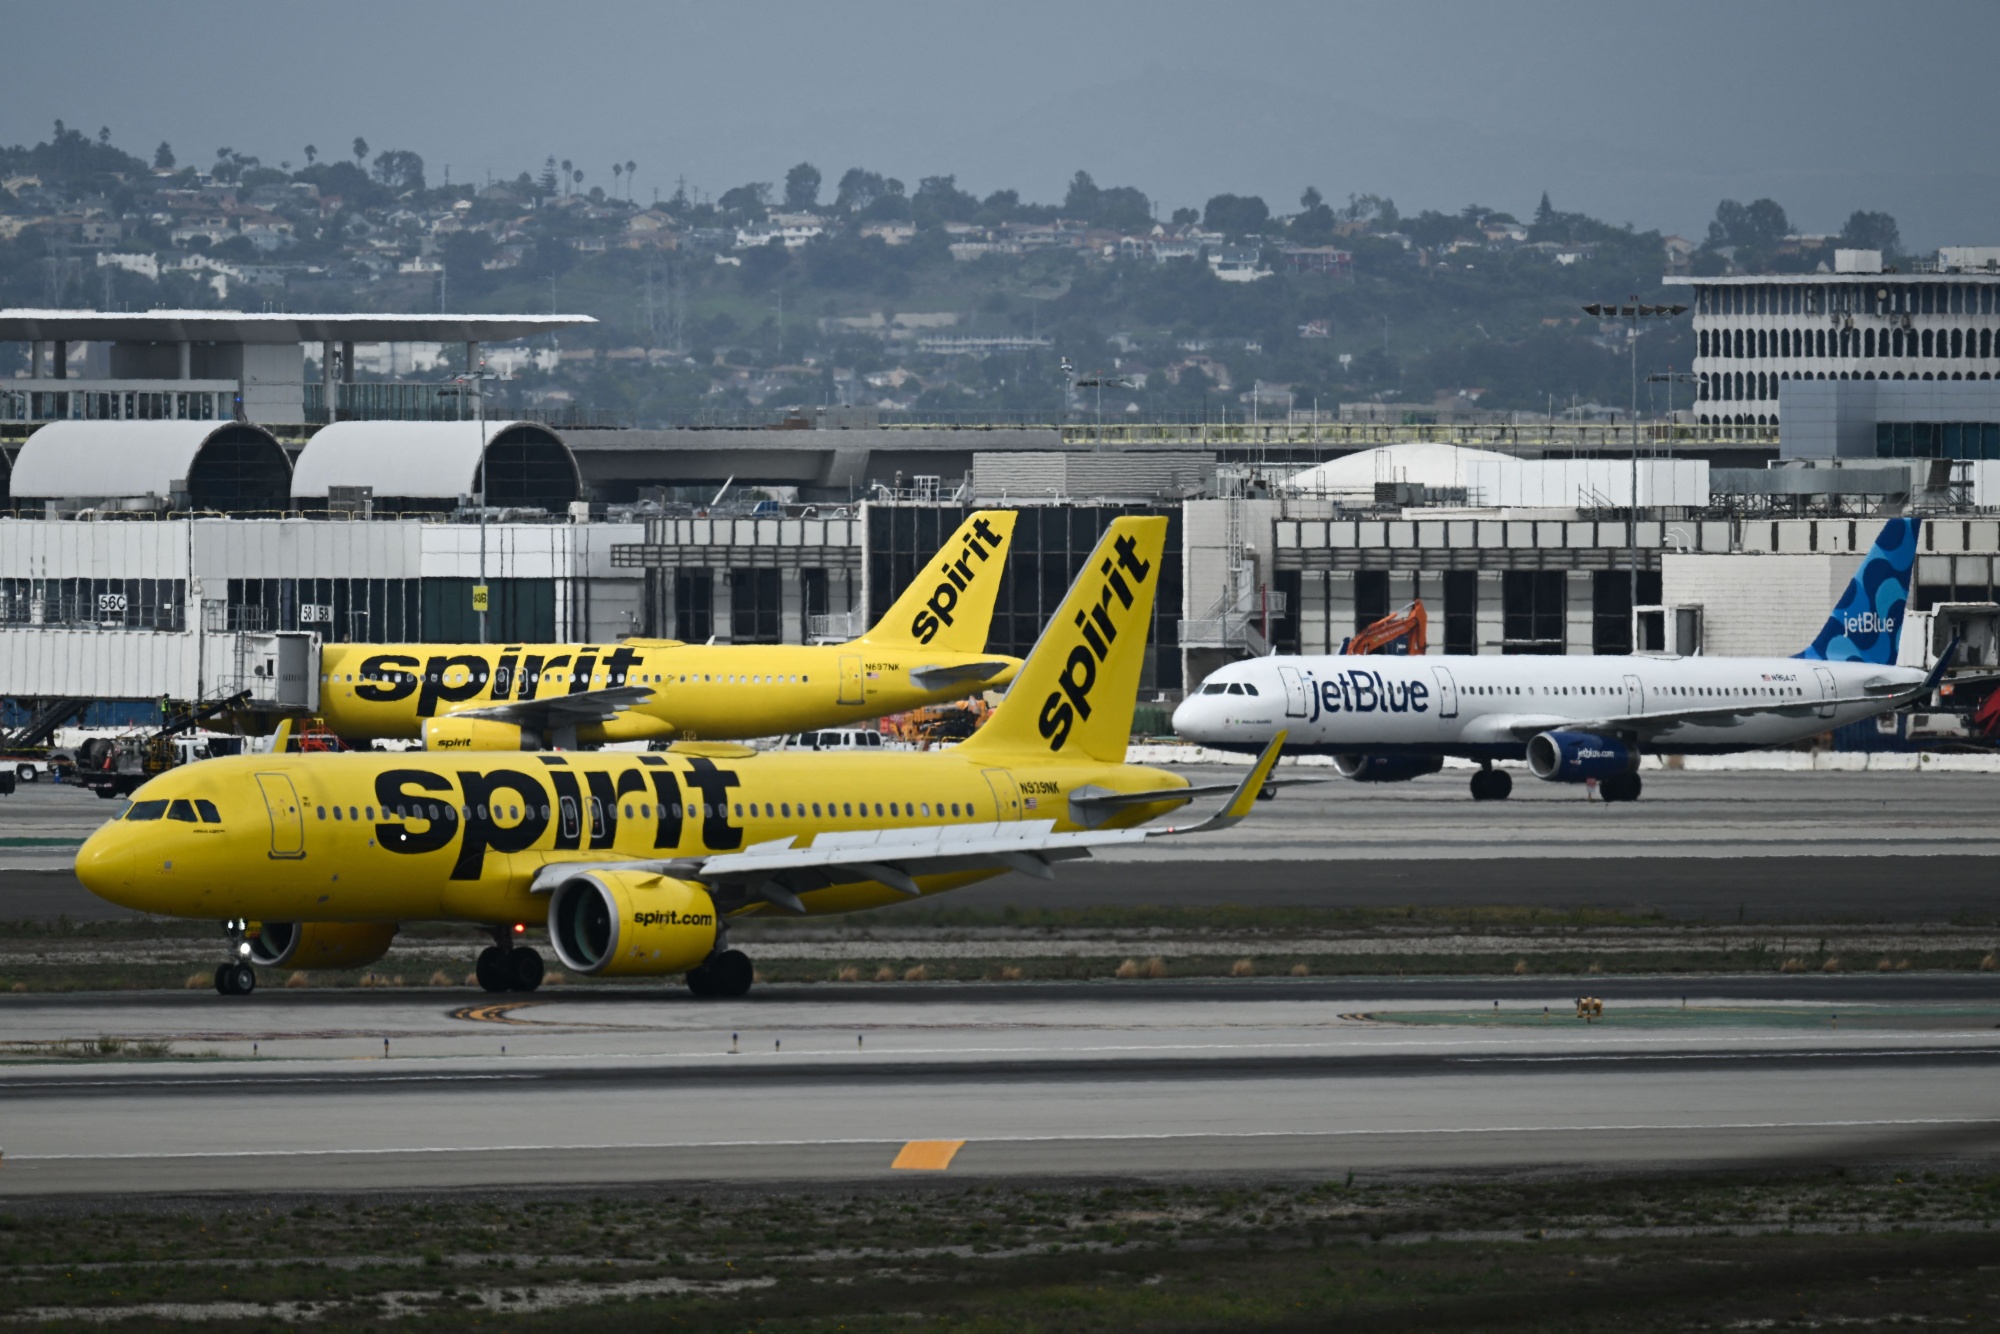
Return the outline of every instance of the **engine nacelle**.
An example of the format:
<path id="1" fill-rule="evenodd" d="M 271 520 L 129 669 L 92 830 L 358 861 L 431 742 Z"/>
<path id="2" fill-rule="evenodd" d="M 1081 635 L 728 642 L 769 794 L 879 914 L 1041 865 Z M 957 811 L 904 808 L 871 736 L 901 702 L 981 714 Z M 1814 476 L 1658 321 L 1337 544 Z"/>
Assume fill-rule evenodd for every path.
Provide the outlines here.
<path id="1" fill-rule="evenodd" d="M 304 969 L 340 969 L 362 967 L 381 959 L 388 950 L 399 927 L 393 923 L 276 923 L 255 924 L 247 938 L 250 962 L 263 967 L 293 966 Z"/>
<path id="2" fill-rule="evenodd" d="M 548 922 L 550 939 L 564 967 L 576 973 L 591 976 L 654 976 L 682 973 L 701 964 L 715 949 L 719 916 L 712 900 L 699 886 L 667 876 L 641 871 L 593 870 L 580 873 L 558 884 L 551 897 Z"/>
<path id="3" fill-rule="evenodd" d="M 1639 768 L 1640 752 L 1621 741 L 1592 734 L 1556 730 L 1537 735 L 1527 744 L 1527 761 L 1534 776 L 1545 781 L 1575 783 L 1635 772 Z"/>
<path id="4" fill-rule="evenodd" d="M 1335 755 L 1334 762 L 1336 769 L 1343 777 L 1360 782 L 1400 782 L 1439 772 L 1443 766 L 1443 756 L 1361 753 Z"/>
<path id="5" fill-rule="evenodd" d="M 423 727 L 424 749 L 431 751 L 514 751 L 539 749 L 539 738 L 516 724 L 487 719 L 445 716 L 425 720 Z"/>

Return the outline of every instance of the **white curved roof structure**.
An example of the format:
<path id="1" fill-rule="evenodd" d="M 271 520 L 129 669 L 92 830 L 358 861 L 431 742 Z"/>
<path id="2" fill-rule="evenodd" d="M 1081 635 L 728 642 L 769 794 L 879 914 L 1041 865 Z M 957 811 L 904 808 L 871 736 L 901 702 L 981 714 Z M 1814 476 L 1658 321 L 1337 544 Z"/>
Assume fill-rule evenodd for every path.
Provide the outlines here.
<path id="1" fill-rule="evenodd" d="M 1413 442 L 1387 445 L 1329 461 L 1293 475 L 1285 485 L 1303 494 L 1338 498 L 1356 495 L 1372 499 L 1376 483 L 1402 482 L 1440 489 L 1468 487 L 1473 463 L 1511 460 L 1512 456 L 1490 451 L 1433 442 Z"/>
<path id="2" fill-rule="evenodd" d="M 529 441 L 546 452 L 560 455 L 568 486 L 557 485 L 547 499 L 551 508 L 566 504 L 578 494 L 574 460 L 558 434 L 533 422 L 489 421 L 482 427 L 473 421 L 429 422 L 377 420 L 337 422 L 315 432 L 295 462 L 291 494 L 297 501 L 325 501 L 331 487 L 371 487 L 375 497 L 447 501 L 479 492 L 481 463 L 488 446 L 500 442 L 496 456 L 508 447 L 502 437 Z"/>
<path id="3" fill-rule="evenodd" d="M 260 428 L 236 421 L 89 421 L 51 422 L 32 433 L 16 454 L 10 488 L 13 499 L 157 497 L 164 501 L 178 491 L 193 491 L 197 507 L 236 508 L 239 497 L 256 501 L 258 508 L 285 507 L 285 453 L 275 439 Z M 205 456 L 225 489 L 247 480 L 252 490 L 243 497 L 203 496 L 202 473 Z M 242 477 L 241 466 L 247 462 L 254 476 Z"/>

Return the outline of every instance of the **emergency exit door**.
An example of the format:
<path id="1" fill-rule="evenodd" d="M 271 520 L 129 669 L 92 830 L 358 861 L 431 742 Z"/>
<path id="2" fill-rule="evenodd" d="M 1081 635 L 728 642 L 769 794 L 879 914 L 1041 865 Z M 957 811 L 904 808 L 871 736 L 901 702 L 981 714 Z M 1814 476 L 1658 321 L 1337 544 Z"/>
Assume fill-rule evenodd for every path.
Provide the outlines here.
<path id="1" fill-rule="evenodd" d="M 304 857 L 303 816 L 298 797 L 289 776 L 279 773 L 259 773 L 256 778 L 266 804 L 271 827 L 271 842 L 269 856 L 274 859 L 300 859 Z"/>

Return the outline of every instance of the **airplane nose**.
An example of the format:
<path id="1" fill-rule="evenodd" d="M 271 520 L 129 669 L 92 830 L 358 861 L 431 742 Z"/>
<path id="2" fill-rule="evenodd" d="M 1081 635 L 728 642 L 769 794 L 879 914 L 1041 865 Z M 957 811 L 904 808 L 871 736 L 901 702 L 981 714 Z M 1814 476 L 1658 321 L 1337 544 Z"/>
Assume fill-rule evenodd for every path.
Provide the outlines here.
<path id="1" fill-rule="evenodd" d="M 97 896 L 120 903 L 132 886 L 134 860 L 132 850 L 120 832 L 107 827 L 91 835 L 78 851 L 74 871 L 79 881 Z"/>
<path id="2" fill-rule="evenodd" d="M 1189 697 L 1176 707 L 1172 720 L 1173 729 L 1177 735 L 1192 739 L 1200 739 L 1200 712 L 1195 697 Z"/>

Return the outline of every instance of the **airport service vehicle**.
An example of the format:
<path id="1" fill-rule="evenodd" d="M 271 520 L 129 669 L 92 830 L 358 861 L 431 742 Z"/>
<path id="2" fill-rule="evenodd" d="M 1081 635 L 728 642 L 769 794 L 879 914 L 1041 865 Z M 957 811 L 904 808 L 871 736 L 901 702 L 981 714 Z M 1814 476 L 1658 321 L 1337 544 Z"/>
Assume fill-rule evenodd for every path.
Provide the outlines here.
<path id="1" fill-rule="evenodd" d="M 354 968 L 381 957 L 404 920 L 456 920 L 492 933 L 476 972 L 489 990 L 533 990 L 543 974 L 540 954 L 514 943 L 529 921 L 543 920 L 564 969 L 606 978 L 683 975 L 696 995 L 743 995 L 753 981 L 750 959 L 728 945 L 728 922 L 745 914 L 851 912 L 936 893 L 1013 870 L 1051 879 L 1053 864 L 1107 847 L 1237 823 L 1266 788 L 1284 738 L 1274 737 L 1242 783 L 1195 786 L 1169 771 L 1124 763 L 1167 526 L 1161 517 L 1115 519 L 988 724 L 961 746 L 939 751 L 758 752 L 735 744 L 685 743 L 666 753 L 257 755 L 209 762 L 158 776 L 79 850 L 75 873 L 98 896 L 149 912 L 227 922 L 231 955 L 216 971 L 217 991 L 237 995 L 255 988 L 255 967 Z M 1189 829 L 1136 827 L 1208 791 L 1232 791 L 1217 814 Z"/>
<path id="2" fill-rule="evenodd" d="M 1886 525 L 1812 645 L 1790 658 L 1612 656 L 1270 656 L 1229 665 L 1212 674 L 1174 713 L 1179 736 L 1214 748 L 1255 751 L 1282 729 L 1290 732 L 1292 752 L 1332 754 L 1342 775 L 1362 781 L 1400 781 L 1439 771 L 1447 755 L 1477 760 L 1470 791 L 1475 800 L 1504 799 L 1513 781 L 1494 761 L 1525 758 L 1533 776 L 1556 783 L 1594 782 L 1606 800 L 1629 801 L 1640 796 L 1639 760 L 1643 753 L 1714 753 L 1790 743 L 1898 708 L 1933 690 L 1951 655 L 1947 651 L 1932 671 L 1896 665 L 1897 636 L 1905 614 L 1920 522 L 1899 517 Z"/>
<path id="3" fill-rule="evenodd" d="M 1011 510 L 971 514 L 871 630 L 855 641 L 826 645 L 692 645 L 670 640 L 627 639 L 615 645 L 570 644 L 448 645 L 331 644 L 321 649 L 316 714 L 321 726 L 349 742 L 422 737 L 426 749 L 447 751 L 565 749 L 615 742 L 743 739 L 838 726 L 976 693 L 1010 680 L 1020 660 L 984 651 L 1016 516 Z"/>

